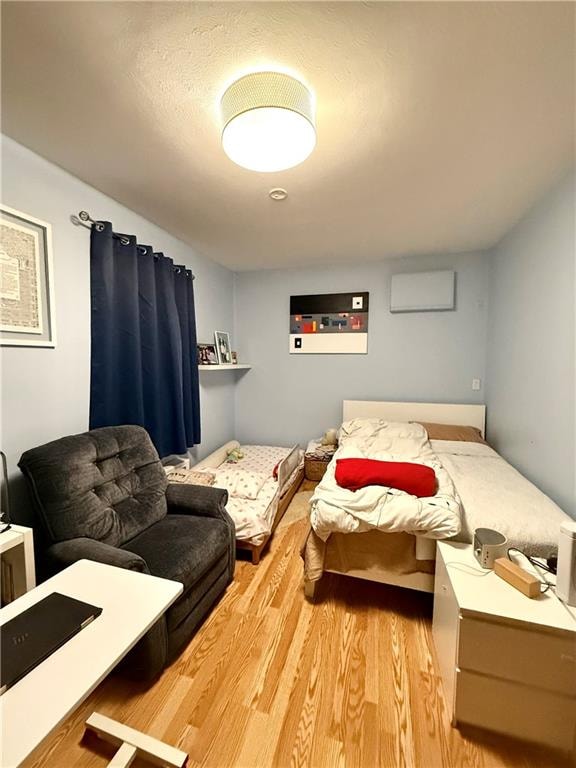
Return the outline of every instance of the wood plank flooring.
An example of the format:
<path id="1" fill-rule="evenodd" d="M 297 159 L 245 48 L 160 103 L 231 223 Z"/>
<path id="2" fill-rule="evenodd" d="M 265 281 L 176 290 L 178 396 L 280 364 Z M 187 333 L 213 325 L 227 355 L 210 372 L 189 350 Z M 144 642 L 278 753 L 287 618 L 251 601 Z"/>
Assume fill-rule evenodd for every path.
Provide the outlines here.
<path id="1" fill-rule="evenodd" d="M 567 765 L 559 755 L 515 742 L 479 734 L 464 735 L 450 726 L 434 656 L 431 632 L 432 599 L 427 594 L 335 576 L 324 577 L 316 605 L 304 600 L 299 550 L 306 530 L 306 521 L 297 521 L 277 531 L 259 566 L 238 562 L 235 582 L 180 658 L 148 690 L 114 676 L 109 677 L 59 730 L 26 761 L 26 768 L 101 768 L 115 751 L 108 745 L 84 734 L 84 721 L 94 709 L 189 752 L 189 765 L 216 768 L 314 767 L 321 768 L 541 768 Z"/>

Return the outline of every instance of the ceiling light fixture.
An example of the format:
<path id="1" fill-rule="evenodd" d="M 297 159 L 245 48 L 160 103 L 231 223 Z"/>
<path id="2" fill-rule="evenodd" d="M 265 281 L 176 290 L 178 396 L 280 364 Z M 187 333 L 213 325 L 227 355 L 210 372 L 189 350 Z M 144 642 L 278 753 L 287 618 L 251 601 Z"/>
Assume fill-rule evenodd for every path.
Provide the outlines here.
<path id="1" fill-rule="evenodd" d="M 247 169 L 260 172 L 271 172 L 283 170 L 297 165 L 307 158 L 314 148 L 316 141 L 313 96 L 306 86 L 296 79 L 286 74 L 277 72 L 260 72 L 244 76 L 228 87 L 221 98 L 221 109 L 223 125 L 222 142 L 224 150 L 232 161 Z"/>

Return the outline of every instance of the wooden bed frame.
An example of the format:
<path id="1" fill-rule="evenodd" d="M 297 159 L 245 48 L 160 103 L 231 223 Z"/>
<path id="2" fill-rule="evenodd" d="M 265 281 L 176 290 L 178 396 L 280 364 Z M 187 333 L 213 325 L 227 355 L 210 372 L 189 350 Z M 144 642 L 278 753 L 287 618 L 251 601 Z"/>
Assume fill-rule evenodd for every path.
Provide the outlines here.
<path id="1" fill-rule="evenodd" d="M 343 405 L 343 422 L 355 418 L 379 418 L 391 421 L 411 421 L 476 427 L 484 437 L 486 406 L 481 404 L 455 404 L 344 400 Z M 383 564 L 382 570 L 373 568 L 368 572 L 360 568 L 344 571 L 328 568 L 323 572 L 335 573 L 428 592 L 434 592 L 434 579 L 433 574 L 422 572 L 399 574 L 386 569 Z M 304 582 L 304 592 L 308 598 L 313 599 L 316 587 L 320 579 Z M 435 559 L 435 546 L 433 550 L 428 548 L 427 558 Z M 418 551 L 418 543 L 425 543 L 416 536 L 416 551 Z M 383 536 L 390 536 L 395 534 L 382 533 Z M 326 547 L 331 546 L 329 537 Z"/>
<path id="2" fill-rule="evenodd" d="M 298 472 L 293 481 L 279 501 L 277 511 L 273 521 L 270 534 L 266 538 L 261 544 L 255 545 L 247 541 L 241 540 L 236 540 L 236 548 L 242 550 L 251 552 L 251 563 L 258 566 L 263 551 L 269 542 L 277 526 L 283 517 L 290 503 L 301 484 L 304 477 L 304 468 L 302 467 Z"/>

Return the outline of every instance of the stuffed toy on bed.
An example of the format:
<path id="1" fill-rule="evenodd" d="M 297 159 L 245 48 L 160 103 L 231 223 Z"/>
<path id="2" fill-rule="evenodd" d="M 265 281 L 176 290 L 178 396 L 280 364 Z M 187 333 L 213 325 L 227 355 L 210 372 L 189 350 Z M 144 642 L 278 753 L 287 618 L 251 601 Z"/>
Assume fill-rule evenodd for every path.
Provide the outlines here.
<path id="1" fill-rule="evenodd" d="M 244 457 L 244 454 L 239 447 L 233 449 L 227 454 L 226 463 L 235 464 Z"/>

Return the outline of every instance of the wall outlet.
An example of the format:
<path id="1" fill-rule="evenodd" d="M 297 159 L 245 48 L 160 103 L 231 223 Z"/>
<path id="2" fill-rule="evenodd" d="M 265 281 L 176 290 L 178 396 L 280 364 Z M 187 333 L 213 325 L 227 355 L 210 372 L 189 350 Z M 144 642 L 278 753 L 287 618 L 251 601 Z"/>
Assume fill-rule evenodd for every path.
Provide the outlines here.
<path id="1" fill-rule="evenodd" d="M 481 379 L 477 378 L 473 378 L 472 381 L 472 390 L 475 391 L 479 391 L 481 388 Z"/>

